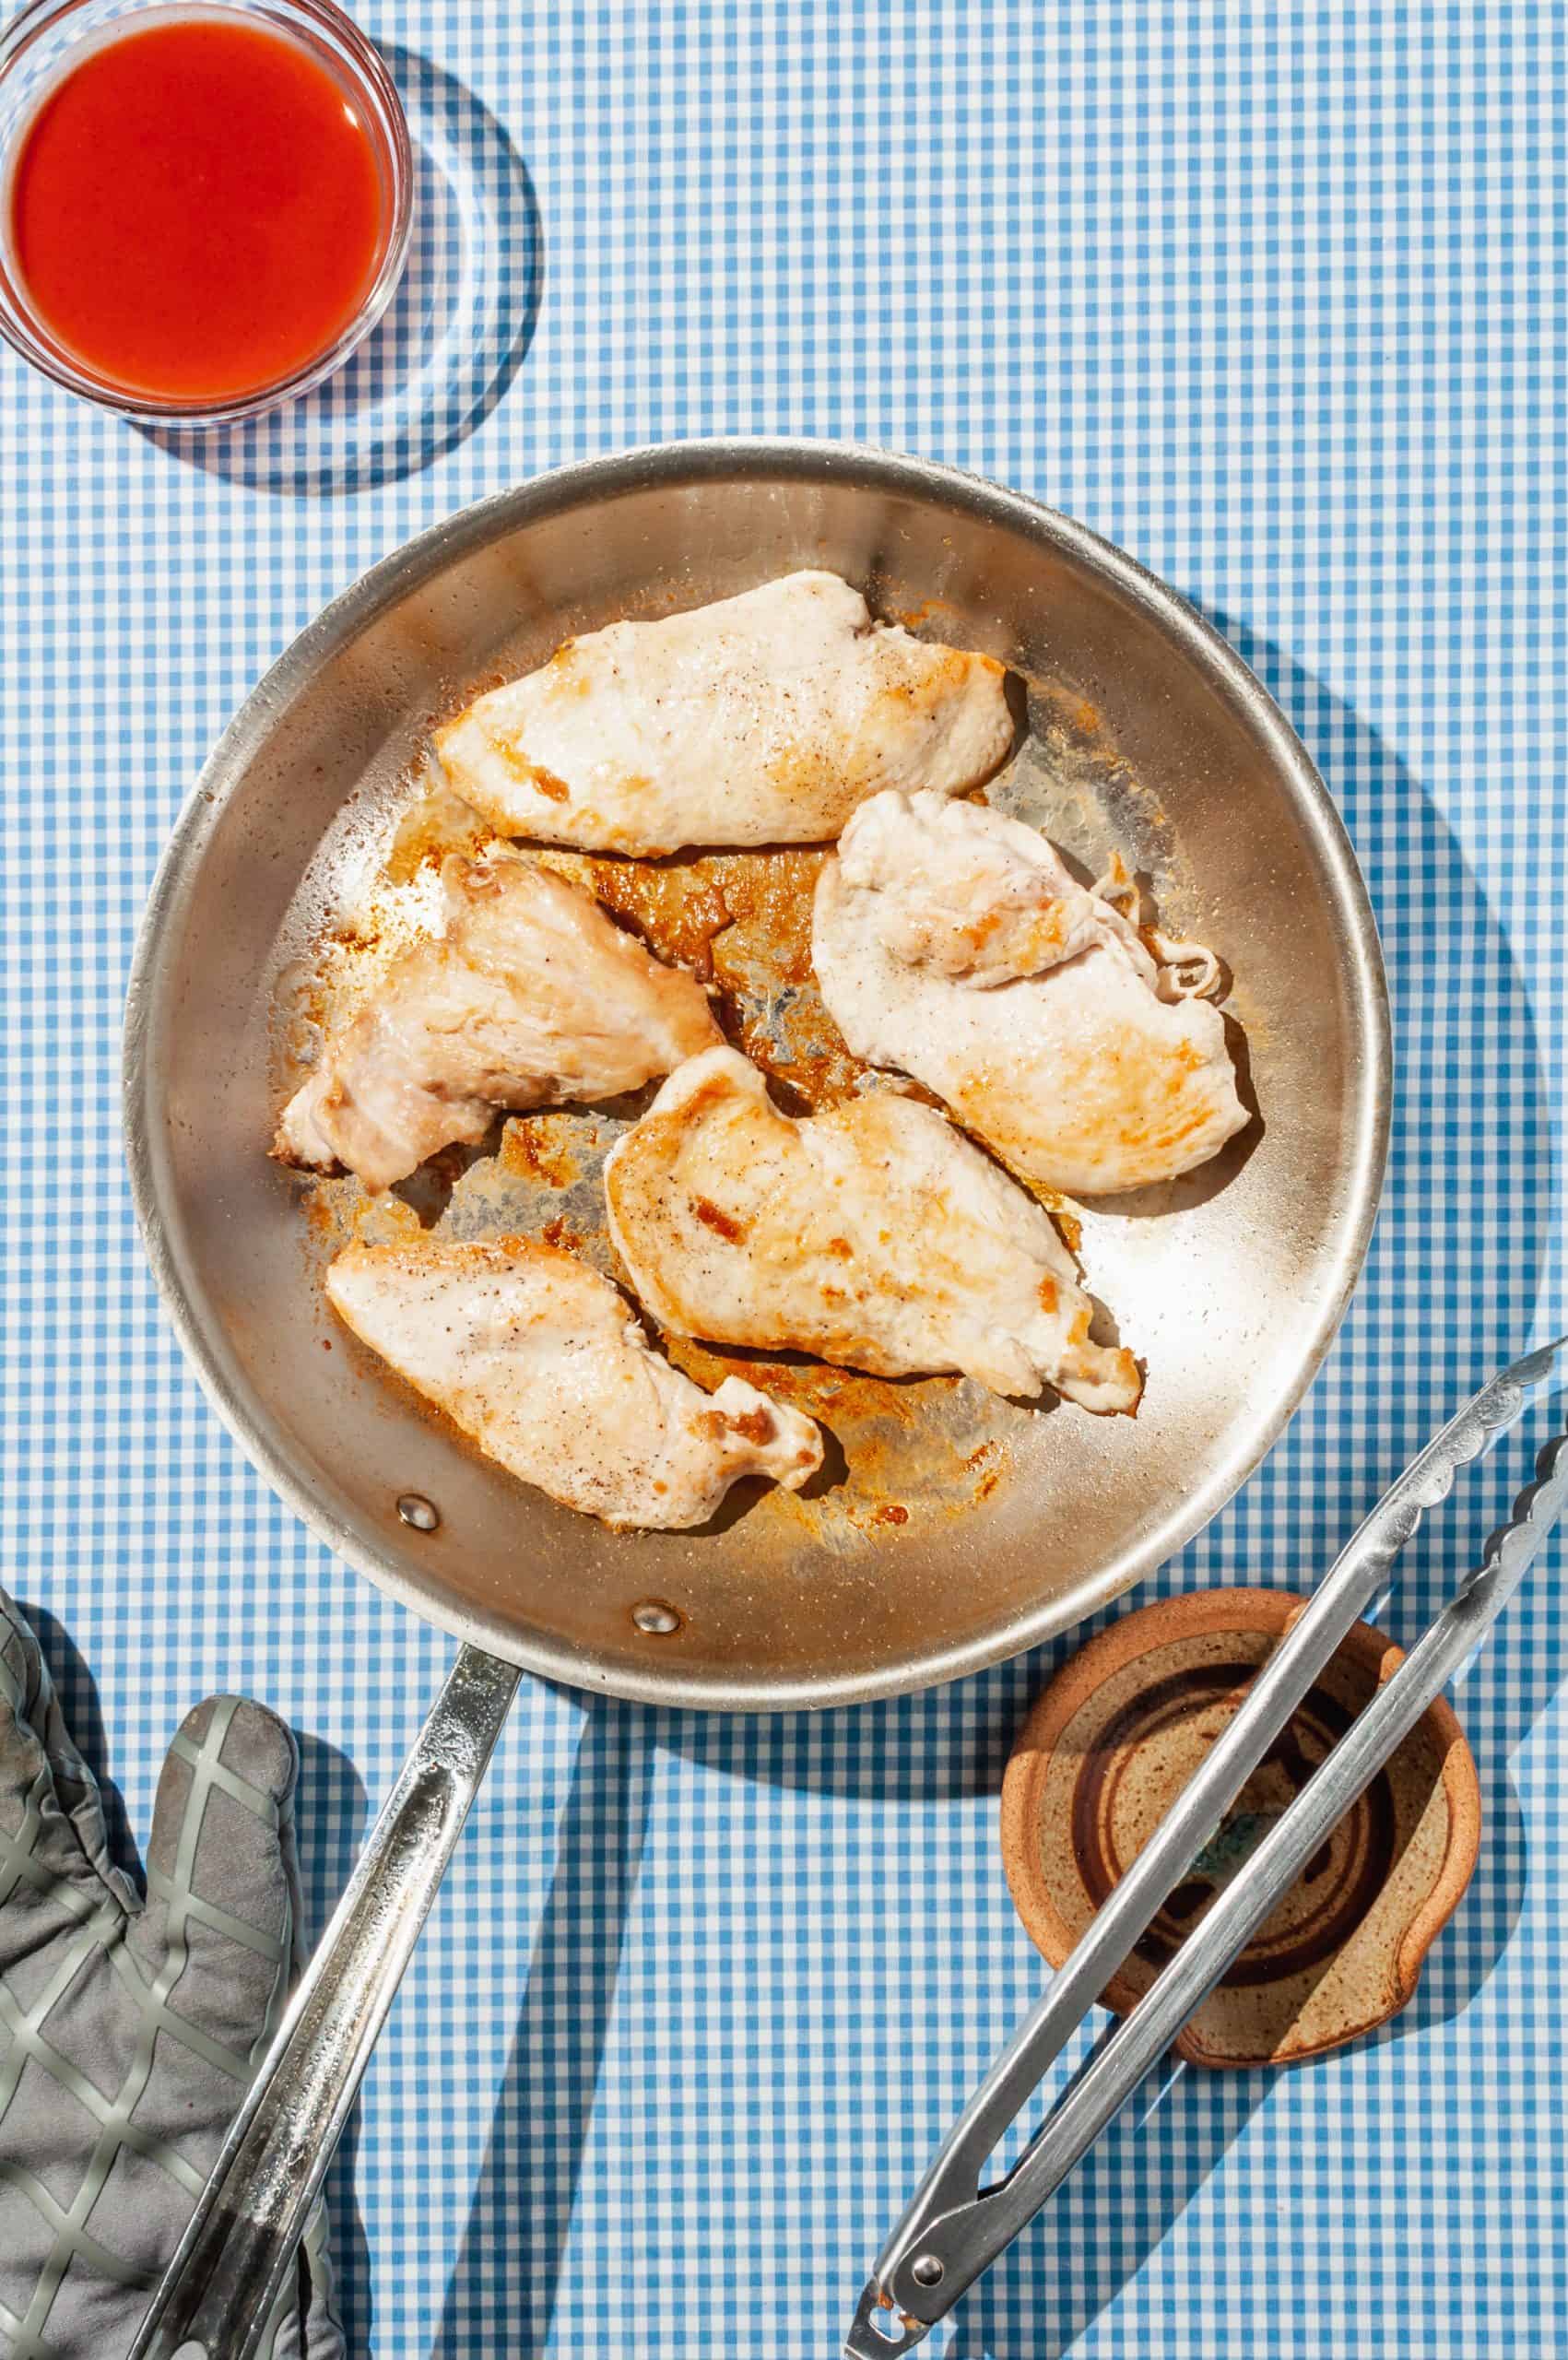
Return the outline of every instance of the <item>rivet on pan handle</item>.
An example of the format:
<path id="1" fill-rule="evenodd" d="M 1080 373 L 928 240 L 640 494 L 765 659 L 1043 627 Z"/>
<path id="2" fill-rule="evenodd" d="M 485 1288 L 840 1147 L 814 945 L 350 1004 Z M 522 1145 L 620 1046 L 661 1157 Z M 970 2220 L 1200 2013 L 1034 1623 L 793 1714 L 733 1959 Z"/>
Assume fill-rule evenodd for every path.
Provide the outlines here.
<path id="1" fill-rule="evenodd" d="M 390 2005 L 418 1939 L 509 1710 L 520 1676 L 518 1670 L 466 1645 L 462 1649 L 386 1803 L 225 2142 L 195 2214 L 143 2323 L 129 2360 L 250 2360 L 266 2324 Z"/>

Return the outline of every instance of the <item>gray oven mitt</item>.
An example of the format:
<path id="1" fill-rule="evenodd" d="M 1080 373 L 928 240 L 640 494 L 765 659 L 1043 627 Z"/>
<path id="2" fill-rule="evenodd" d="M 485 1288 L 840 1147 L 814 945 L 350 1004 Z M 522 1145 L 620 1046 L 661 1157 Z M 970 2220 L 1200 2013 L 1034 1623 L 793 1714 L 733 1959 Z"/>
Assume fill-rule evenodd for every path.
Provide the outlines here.
<path id="1" fill-rule="evenodd" d="M 0 1589 L 0 2352 L 13 2360 L 124 2360 L 287 1997 L 297 1916 L 291 1806 L 298 1760 L 291 1734 L 273 1715 L 243 1698 L 211 1698 L 188 1714 L 171 1747 L 159 1781 L 148 1848 L 147 1905 L 111 1858 L 100 1789 L 71 1740 L 35 1637 L 12 1600 Z M 287 2283 L 262 2350 L 275 2360 L 343 2360 L 319 2207 L 306 2237 L 297 2281 Z"/>

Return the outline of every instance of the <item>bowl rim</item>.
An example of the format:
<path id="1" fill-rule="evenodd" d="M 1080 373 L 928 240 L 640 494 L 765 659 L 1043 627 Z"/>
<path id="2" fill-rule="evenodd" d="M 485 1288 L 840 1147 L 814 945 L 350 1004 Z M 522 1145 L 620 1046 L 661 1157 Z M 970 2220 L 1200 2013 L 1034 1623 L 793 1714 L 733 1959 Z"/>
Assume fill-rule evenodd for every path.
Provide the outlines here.
<path id="1" fill-rule="evenodd" d="M 1046 1774 L 1069 1729 L 1113 1679 L 1135 1672 L 1140 1692 L 1146 1688 L 1146 1660 L 1187 1639 L 1233 1635 L 1283 1639 L 1309 1610 L 1309 1595 L 1243 1582 L 1149 1601 L 1088 1639 L 1055 1670 L 1030 1705 L 1004 1771 L 997 1837 L 1009 1892 L 1024 1930 L 1054 1971 L 1064 1965 L 1073 1944 L 1059 1894 L 1042 1865 L 1037 1840 Z M 1173 2046 L 1186 2061 L 1208 2071 L 1287 2070 L 1361 2039 L 1401 2012 L 1414 1996 L 1426 1956 L 1464 1897 L 1480 1852 L 1483 1809 L 1477 1763 L 1457 1713 L 1446 1694 L 1439 1693 L 1419 1717 L 1394 1755 L 1423 1735 L 1441 1753 L 1439 1776 L 1447 1812 L 1447 1841 L 1427 1887 L 1405 1914 L 1385 1953 L 1390 1976 L 1385 1991 L 1354 2020 L 1307 2045 L 1250 2056 L 1213 2049 L 1197 2027 L 1202 2014 L 1190 2020 Z M 1359 1616 L 1337 1643 L 1332 1661 L 1347 1660 L 1380 1687 L 1406 1658 L 1406 1651 L 1373 1623 Z M 1118 2017 L 1132 2012 L 1144 1993 L 1123 1964 L 1105 1984 L 1100 2002 Z M 1392 1871 L 1359 1919 L 1335 1945 L 1325 1968 L 1331 1973 L 1374 1913 L 1392 1882 Z"/>
<path id="2" fill-rule="evenodd" d="M 384 57 L 366 32 L 335 0 L 128 0 L 112 25 L 134 31 L 151 19 L 232 18 L 272 27 L 278 38 L 305 42 L 312 32 L 336 53 L 338 65 L 352 77 L 372 116 L 372 136 L 384 152 L 388 179 L 388 215 L 381 259 L 362 301 L 331 344 L 277 379 L 247 393 L 183 401 L 134 392 L 93 372 L 36 330 L 18 297 L 20 281 L 4 254 L 5 223 L 0 221 L 0 335 L 31 369 L 76 396 L 144 427 L 196 431 L 241 424 L 304 395 L 341 367 L 384 315 L 406 267 L 412 235 L 415 167 L 407 113 Z M 0 28 L 0 92 L 21 60 L 55 28 L 99 4 L 99 0 L 29 0 L 29 5 Z M 9 215 L 12 172 L 24 137 L 44 99 L 70 69 L 63 59 L 60 73 L 28 107 L 14 136 L 0 141 L 0 204 Z"/>
<path id="3" fill-rule="evenodd" d="M 180 1340 L 215 1411 L 268 1484 L 332 1552 L 402 1603 L 466 1644 L 574 1687 L 679 1707 L 753 1712 L 831 1707 L 922 1690 L 988 1669 L 1057 1636 L 1156 1571 L 1212 1518 L 1275 1446 L 1320 1367 L 1360 1275 L 1378 1209 L 1391 1124 L 1392 1056 L 1388 997 L 1373 914 L 1349 836 L 1322 778 L 1275 701 L 1239 655 L 1190 604 L 1114 544 L 1045 504 L 960 468 L 867 445 L 790 437 L 726 437 L 656 443 L 572 462 L 481 498 L 388 554 L 331 600 L 261 678 L 212 749 L 175 822 L 148 893 L 130 971 L 124 1036 L 123 1118 L 131 1192 L 154 1279 Z M 603 1662 L 548 1634 L 518 1633 L 455 1603 L 438 1576 L 406 1552 L 371 1540 L 336 1513 L 253 1415 L 200 1305 L 192 1299 L 162 1206 L 166 1156 L 161 1145 L 155 1053 L 159 948 L 232 796 L 277 717 L 311 682 L 321 662 L 426 580 L 506 531 L 594 501 L 741 474 L 808 481 L 870 476 L 878 490 L 955 501 L 972 513 L 1043 537 L 1110 580 L 1203 666 L 1250 718 L 1289 782 L 1297 810 L 1315 839 L 1345 924 L 1346 974 L 1362 1050 L 1345 1223 L 1330 1268 L 1336 1282 L 1299 1347 L 1298 1366 L 1266 1428 L 1242 1441 L 1149 1537 L 1108 1565 L 1005 1626 L 864 1675 L 812 1674 L 777 1682 L 687 1675 L 676 1663 L 646 1672 Z"/>

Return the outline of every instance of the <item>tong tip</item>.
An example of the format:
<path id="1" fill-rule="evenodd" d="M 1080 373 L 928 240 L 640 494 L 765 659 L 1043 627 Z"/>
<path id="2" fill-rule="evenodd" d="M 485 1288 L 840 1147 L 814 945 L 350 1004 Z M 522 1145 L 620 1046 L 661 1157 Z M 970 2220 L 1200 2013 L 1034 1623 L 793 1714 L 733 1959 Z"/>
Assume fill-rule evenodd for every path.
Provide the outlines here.
<path id="1" fill-rule="evenodd" d="M 875 2276 L 864 2287 L 843 2348 L 844 2360 L 897 2360 L 897 2355 L 912 2351 L 929 2333 L 929 2326 L 893 2307 Z"/>

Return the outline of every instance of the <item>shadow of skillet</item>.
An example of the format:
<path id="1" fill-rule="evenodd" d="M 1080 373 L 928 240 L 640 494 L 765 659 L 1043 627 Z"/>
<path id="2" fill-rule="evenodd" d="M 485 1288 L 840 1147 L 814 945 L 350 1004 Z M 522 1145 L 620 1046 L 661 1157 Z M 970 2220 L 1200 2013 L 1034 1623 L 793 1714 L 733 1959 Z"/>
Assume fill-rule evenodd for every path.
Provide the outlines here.
<path id="1" fill-rule="evenodd" d="M 1506 935 L 1445 821 L 1398 754 L 1321 681 L 1248 626 L 1199 607 L 1280 702 L 1348 818 L 1381 930 L 1393 1014 L 1395 1092 L 1387 1178 L 1377 1232 L 1361 1292 L 1409 1328 L 1454 1312 L 1446 1352 L 1399 1371 L 1409 1444 L 1420 1445 L 1433 1411 L 1442 1415 L 1526 1345 L 1542 1276 L 1552 1221 L 1549 1099 L 1527 986 Z"/>
<path id="2" fill-rule="evenodd" d="M 1024 1695 L 1012 1667 L 984 1683 L 1001 1708 L 982 1724 L 962 1705 L 983 1684 L 971 1681 L 945 1693 L 945 1711 L 927 1695 L 840 1713 L 737 1717 L 656 1710 L 607 1698 L 588 1700 L 569 1794 L 558 1830 L 555 1870 L 534 1942 L 525 1996 L 430 2360 L 464 2360 L 478 2349 L 502 2351 L 519 2360 L 542 2347 L 549 2332 L 628 1919 L 645 1841 L 655 1742 L 735 1774 L 803 1786 L 796 1749 L 803 1735 L 813 1761 L 847 1749 L 859 1764 L 858 1789 L 868 1795 L 961 1795 L 996 1790 Z M 497 2253 L 522 2254 L 522 2276 L 506 2316 L 496 2316 Z M 841 1789 L 848 1774 L 843 1761 L 821 1787 Z"/>
<path id="3" fill-rule="evenodd" d="M 296 1847 L 301 1893 L 296 1938 L 301 1957 L 307 1956 L 347 1880 L 367 1818 L 367 1798 L 358 1774 L 346 1756 L 323 1740 L 296 1731 L 300 1766 L 295 1800 Z M 30 1623 L 61 1700 L 67 1728 L 100 1789 L 112 1856 L 145 1892 L 140 1849 L 130 1825 L 122 1797 L 110 1774 L 101 1709 L 93 1675 L 62 1623 L 48 1609 L 28 1602 L 19 1609 Z M 355 2110 L 329 2169 L 325 2189 L 335 2301 L 351 2354 L 369 2348 L 370 2278 L 368 2244 L 353 2190 L 359 2113 Z"/>
<path id="4" fill-rule="evenodd" d="M 1161 2244 L 1267 2097 L 1278 2073 L 1333 2074 L 1349 2048 L 1291 2067 L 1218 2071 L 1190 2066 L 1171 2054 L 1162 2059 L 1023 2236 L 973 2288 L 957 2310 L 948 2360 L 1059 2360 Z M 1487 1981 L 1512 1935 L 1523 1901 L 1523 1822 L 1506 1771 L 1490 1783 L 1482 1770 L 1490 1813 L 1476 1872 L 1460 1910 L 1430 1952 L 1413 1998 L 1403 2011 L 1351 2048 L 1385 2047 L 1461 2015 Z M 1109 2020 L 1095 2014 L 1097 2043 L 1110 2031 Z M 1066 2073 L 1052 2089 L 1066 2090 Z"/>
<path id="5" fill-rule="evenodd" d="M 556 1869 L 536 1934 L 525 1996 L 459 2252 L 429 2360 L 466 2360 L 480 2349 L 525 2360 L 548 2336 L 630 1910 L 645 1840 L 651 1787 L 652 1715 L 640 1706 L 595 1697 L 587 1703 L 570 1789 L 558 1831 Z M 520 2273 L 510 2316 L 494 2317 L 500 2256 L 519 2256 Z"/>
<path id="6" fill-rule="evenodd" d="M 1395 1022 L 1396 1095 L 1388 1174 L 1378 1231 L 1361 1292 L 1371 1328 L 1410 1333 L 1414 1346 L 1388 1373 L 1396 1414 L 1384 1463 L 1343 1462 L 1326 1499 L 1335 1529 L 1321 1564 L 1249 1570 L 1306 1589 L 1377 1493 L 1467 1395 L 1527 1343 L 1552 1219 L 1545 1084 L 1528 994 L 1506 938 L 1448 828 L 1398 756 L 1320 681 L 1244 626 L 1211 610 L 1208 615 L 1281 702 L 1343 806 L 1358 789 L 1357 847 L 1376 910 L 1400 914 L 1383 938 Z M 1021 2241 L 1002 2257 L 957 2310 L 949 2360 L 1057 2360 L 1159 2247 L 1269 2091 L 1271 2071 L 1212 2073 L 1163 2060 Z M 1477 1757 L 1487 1822 L 1476 1875 L 1454 1921 L 1437 1940 L 1409 2006 L 1360 2046 L 1390 2046 L 1461 2015 L 1487 1982 L 1516 1924 L 1525 1896 L 1525 1829 L 1507 1759 L 1562 1684 L 1563 1641 L 1512 1646 L 1507 1615 L 1456 1698 Z M 1408 1553 L 1383 1625 L 1409 1645 L 1478 1554 L 1491 1513 L 1504 1516 L 1562 1403 L 1535 1405 L 1490 1465 L 1462 1480 L 1452 1505 L 1453 1543 L 1444 1548 L 1434 1523 Z M 1446 1355 L 1419 1351 L 1422 1329 L 1452 1305 Z M 1332 2074 L 1334 2056 L 1291 2070 Z M 1465 1708 L 1483 1682 L 1488 1712 Z M 1528 1587 L 1509 1614 L 1528 1613 Z M 1039 2278 L 1052 2290 L 1043 2316 Z"/>
<path id="7" fill-rule="evenodd" d="M 500 2332 L 519 2360 L 547 2339 L 630 1907 L 646 1831 L 654 1719 L 646 1708 L 604 1700 L 589 1705 L 558 1845 L 558 1865 L 535 1943 L 526 1993 L 431 2360 L 458 2360 Z M 965 2300 L 955 2319 L 950 2360 L 1056 2360 L 1158 2247 L 1269 2091 L 1268 2071 L 1211 2073 L 1165 2061 L 1153 2072 L 1027 2237 L 1046 2239 L 1057 2299 L 1043 2324 L 1035 2286 L 1020 2287 L 1019 2248 L 1005 2256 Z M 1082 1634 L 1069 1634 L 1049 1649 L 940 1691 L 833 1714 L 736 1717 L 658 1713 L 657 1741 L 714 1769 L 810 1791 L 936 1800 L 996 1791 L 1026 1704 Z M 1491 1822 L 1469 1895 L 1432 1953 L 1411 2006 L 1371 2038 L 1381 2046 L 1460 2014 L 1489 1976 L 1514 1927 L 1523 1898 L 1524 1830 L 1501 1748 L 1477 1749 Z M 513 2319 L 488 2316 L 497 2250 L 516 2248 L 515 2223 L 528 2217 L 528 2277 Z M 536 2194 L 542 2124 L 551 2146 L 544 2192 Z M 1122 2225 L 1116 2239 L 1083 2229 L 1110 2218 Z M 1528 1727 L 1515 1691 L 1506 1728 Z M 1333 2071 L 1332 2057 L 1295 2071 Z M 1551 1429 L 1551 1408 L 1542 1407 L 1541 1435 Z"/>
<path id="8" fill-rule="evenodd" d="M 382 52 L 405 104 L 414 157 L 413 227 L 407 267 L 385 315 L 345 366 L 303 398 L 242 425 L 204 431 L 140 428 L 147 438 L 188 465 L 254 490 L 304 498 L 354 494 L 420 472 L 465 440 L 489 415 L 515 376 L 532 338 L 543 291 L 544 248 L 538 206 L 527 171 L 503 127 L 458 80 L 414 51 L 384 44 Z"/>
<path id="9" fill-rule="evenodd" d="M 1528 1344 L 1555 1218 L 1550 1102 L 1527 986 L 1507 937 L 1451 832 L 1397 753 L 1311 673 L 1244 624 L 1205 611 L 1283 705 L 1342 807 L 1351 806 L 1357 852 L 1380 915 L 1394 1022 L 1396 1085 L 1387 1184 L 1362 1293 L 1368 1327 L 1410 1339 L 1385 1374 L 1385 1403 L 1396 1408 L 1385 1463 L 1341 1468 L 1342 1535 L 1464 1398 Z M 1508 1761 L 1562 1684 L 1568 1639 L 1560 1618 L 1535 1618 L 1527 1634 L 1531 1592 L 1562 1559 L 1559 1534 L 1453 1695 L 1477 1759 L 1487 1825 L 1476 1874 L 1455 1925 L 1438 1941 L 1410 2006 L 1373 2039 L 1385 2044 L 1459 2013 L 1484 1982 L 1523 1906 L 1525 1831 Z M 1410 1646 L 1479 1555 L 1490 1526 L 1507 1517 L 1541 1447 L 1565 1417 L 1563 1394 L 1539 1396 L 1481 1467 L 1468 1471 L 1406 1553 L 1379 1622 L 1398 1643 Z M 1444 1350 L 1421 1350 L 1435 1328 Z"/>
<path id="10" fill-rule="evenodd" d="M 1483 1805 L 1482 1839 L 1475 1872 L 1455 1919 L 1433 1946 L 1409 2007 L 1370 2038 L 1380 2047 L 1459 2016 L 1488 1980 L 1521 1915 L 1526 1893 L 1527 1832 L 1510 1766 L 1512 1758 L 1552 1701 L 1568 1671 L 1568 1626 L 1562 1614 L 1541 1614 L 1537 1605 L 1543 1586 L 1560 1578 L 1566 1550 L 1562 1529 L 1548 1543 L 1483 1646 L 1450 1692 L 1476 1760 Z M 1454 1529 L 1456 1544 L 1442 1550 L 1439 1535 L 1429 1544 L 1436 1578 L 1421 1575 L 1395 1587 L 1380 1622 L 1401 1645 L 1411 1646 L 1443 1600 L 1483 1555 L 1483 1517 L 1453 1502 L 1445 1520 Z M 1544 1446 L 1568 1426 L 1568 1387 L 1533 1399 L 1518 1424 L 1470 1479 L 1477 1498 L 1487 1493 L 1498 1523 L 1507 1519 Z"/>

